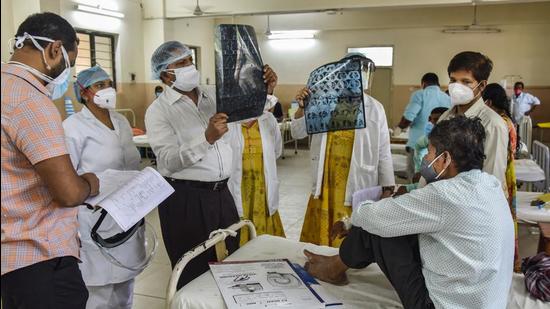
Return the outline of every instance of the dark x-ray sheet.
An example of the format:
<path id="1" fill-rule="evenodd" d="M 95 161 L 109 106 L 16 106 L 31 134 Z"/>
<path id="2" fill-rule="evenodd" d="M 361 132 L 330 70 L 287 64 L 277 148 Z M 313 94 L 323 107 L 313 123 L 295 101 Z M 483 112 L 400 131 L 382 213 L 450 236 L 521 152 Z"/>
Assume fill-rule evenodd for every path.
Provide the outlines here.
<path id="1" fill-rule="evenodd" d="M 266 102 L 267 90 L 266 85 L 263 80 L 263 64 L 259 50 L 255 32 L 253 26 L 229 24 L 217 26 L 215 33 L 216 96 L 217 100 L 217 113 L 227 113 L 231 122 L 258 117 L 262 114 Z"/>
<path id="2" fill-rule="evenodd" d="M 359 57 L 349 57 L 337 62 L 326 64 L 314 70 L 310 75 L 307 85 L 311 92 L 310 96 L 306 102 L 305 110 L 306 124 L 308 134 L 313 134 L 331 131 L 365 128 L 365 118 L 363 92 L 362 69 L 362 59 Z"/>

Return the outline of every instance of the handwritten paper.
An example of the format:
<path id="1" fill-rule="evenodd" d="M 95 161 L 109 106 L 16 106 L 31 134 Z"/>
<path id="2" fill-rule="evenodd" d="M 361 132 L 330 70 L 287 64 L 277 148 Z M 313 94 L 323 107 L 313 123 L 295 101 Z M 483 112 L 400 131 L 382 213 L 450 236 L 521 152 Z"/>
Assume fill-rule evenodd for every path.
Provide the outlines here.
<path id="1" fill-rule="evenodd" d="M 143 171 L 127 171 L 107 170 L 97 175 L 100 181 L 100 194 L 85 201 L 91 205 L 103 207 L 121 228 L 126 231 L 138 222 L 175 191 L 171 186 L 157 171 L 150 167 L 146 167 Z"/>

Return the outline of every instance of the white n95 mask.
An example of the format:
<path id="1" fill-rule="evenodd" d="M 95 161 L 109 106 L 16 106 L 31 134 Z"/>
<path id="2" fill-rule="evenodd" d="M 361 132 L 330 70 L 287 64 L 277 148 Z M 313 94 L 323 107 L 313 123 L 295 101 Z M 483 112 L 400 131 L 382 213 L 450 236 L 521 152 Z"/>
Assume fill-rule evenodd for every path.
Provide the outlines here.
<path id="1" fill-rule="evenodd" d="M 176 78 L 171 87 L 174 87 L 182 91 L 188 92 L 198 87 L 200 79 L 200 72 L 196 69 L 195 65 L 190 65 L 181 68 L 173 69 L 171 73 L 169 70 L 169 73 L 174 74 Z"/>
<path id="2" fill-rule="evenodd" d="M 479 87 L 480 83 L 473 89 L 458 82 L 454 82 L 449 84 L 448 88 L 452 106 L 459 105 L 464 105 L 469 103 L 473 100 L 475 96 L 473 90 Z"/>
<path id="3" fill-rule="evenodd" d="M 106 109 L 115 109 L 116 105 L 116 91 L 114 88 L 110 87 L 96 92 L 94 96 L 94 102 L 98 107 Z"/>

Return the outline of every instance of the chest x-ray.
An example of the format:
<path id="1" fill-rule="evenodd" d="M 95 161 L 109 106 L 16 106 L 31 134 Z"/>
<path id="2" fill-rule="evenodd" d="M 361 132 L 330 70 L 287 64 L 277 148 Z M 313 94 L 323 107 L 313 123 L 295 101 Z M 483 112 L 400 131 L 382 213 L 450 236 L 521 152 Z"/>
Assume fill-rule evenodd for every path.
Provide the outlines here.
<path id="1" fill-rule="evenodd" d="M 337 62 L 330 63 L 322 66 L 314 70 L 310 75 L 307 85 L 311 92 L 310 96 L 306 102 L 305 110 L 306 124 L 308 134 L 313 134 L 331 131 L 365 128 L 364 100 L 363 95 L 363 83 L 368 82 L 363 80 L 362 75 L 362 59 L 359 57 L 349 57 Z"/>
<path id="2" fill-rule="evenodd" d="M 217 113 L 227 113 L 230 122 L 259 117 L 263 112 L 267 94 L 267 88 L 263 80 L 263 64 L 259 50 L 255 32 L 253 26 L 229 24 L 217 26 L 215 34 L 215 52 Z"/>

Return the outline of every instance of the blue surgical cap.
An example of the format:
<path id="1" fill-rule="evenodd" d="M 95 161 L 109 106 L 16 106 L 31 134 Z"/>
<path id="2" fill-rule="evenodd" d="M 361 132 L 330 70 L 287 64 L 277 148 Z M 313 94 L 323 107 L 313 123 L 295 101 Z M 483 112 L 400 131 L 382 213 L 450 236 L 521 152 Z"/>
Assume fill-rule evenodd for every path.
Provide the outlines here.
<path id="1" fill-rule="evenodd" d="M 96 65 L 96 66 L 90 68 L 82 71 L 78 74 L 76 80 L 73 85 L 76 98 L 77 98 L 78 102 L 81 102 L 80 92 L 82 88 L 87 88 L 100 81 L 111 80 L 111 77 L 101 67 Z"/>
<path id="2" fill-rule="evenodd" d="M 191 49 L 185 45 L 177 41 L 167 41 L 158 47 L 153 53 L 151 57 L 151 63 L 152 79 L 160 79 L 160 75 L 162 71 L 166 70 L 167 66 L 177 61 L 192 55 Z"/>

